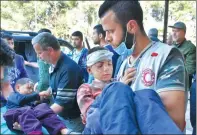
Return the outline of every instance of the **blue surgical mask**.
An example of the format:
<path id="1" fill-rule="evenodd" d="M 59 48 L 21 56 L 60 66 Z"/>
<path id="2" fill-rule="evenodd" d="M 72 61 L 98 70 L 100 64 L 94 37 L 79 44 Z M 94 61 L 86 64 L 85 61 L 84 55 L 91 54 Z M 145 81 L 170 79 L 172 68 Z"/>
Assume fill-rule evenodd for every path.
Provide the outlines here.
<path id="1" fill-rule="evenodd" d="M 124 41 L 116 48 L 114 50 L 120 55 L 121 55 L 125 53 L 129 50 L 128 54 L 129 52 L 130 54 L 131 49 L 132 51 L 135 45 L 135 35 L 133 34 L 128 33 L 126 29 Z"/>
<path id="2" fill-rule="evenodd" d="M 122 42 L 118 47 L 114 49 L 115 51 L 116 52 L 120 55 L 124 53 L 127 49 L 125 42 Z"/>

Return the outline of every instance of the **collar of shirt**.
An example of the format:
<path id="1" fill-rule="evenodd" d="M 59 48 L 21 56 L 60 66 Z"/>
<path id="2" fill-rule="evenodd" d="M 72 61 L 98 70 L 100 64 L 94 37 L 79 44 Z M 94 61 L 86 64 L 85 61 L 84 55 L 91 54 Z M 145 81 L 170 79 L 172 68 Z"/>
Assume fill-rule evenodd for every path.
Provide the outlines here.
<path id="1" fill-rule="evenodd" d="M 94 79 L 91 84 L 92 88 L 98 88 L 102 90 L 105 86 L 111 82 L 111 81 L 108 83 L 101 81 L 97 79 Z"/>
<path id="2" fill-rule="evenodd" d="M 83 53 L 85 48 L 83 48 L 79 51 L 78 52 L 75 48 L 73 51 L 72 58 L 76 63 L 78 63 L 80 58 Z"/>
<path id="3" fill-rule="evenodd" d="M 110 45 L 111 44 L 107 44 L 102 47 L 105 47 Z"/>
<path id="4" fill-rule="evenodd" d="M 76 48 L 73 50 L 73 54 L 76 55 L 80 55 L 82 52 L 84 48 L 82 48 L 79 52 Z"/>
<path id="5" fill-rule="evenodd" d="M 115 51 L 116 52 L 120 55 L 122 55 L 126 52 L 127 48 L 124 42 L 122 42 L 118 47 L 114 49 Z"/>
<path id="6" fill-rule="evenodd" d="M 56 64 L 56 65 L 51 64 L 50 68 L 49 69 L 49 73 L 55 72 L 53 71 L 60 67 L 61 62 L 64 56 L 64 54 L 65 53 L 61 52 L 60 57 Z"/>

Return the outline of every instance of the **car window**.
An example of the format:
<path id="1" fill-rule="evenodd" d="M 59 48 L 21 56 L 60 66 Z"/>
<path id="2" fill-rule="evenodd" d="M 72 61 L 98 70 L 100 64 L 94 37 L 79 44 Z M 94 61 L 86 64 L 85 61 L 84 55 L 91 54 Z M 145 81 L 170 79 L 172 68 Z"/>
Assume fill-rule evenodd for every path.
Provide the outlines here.
<path id="1" fill-rule="evenodd" d="M 71 49 L 66 46 L 61 46 L 61 51 L 67 55 L 71 52 Z"/>
<path id="2" fill-rule="evenodd" d="M 73 50 L 73 46 L 68 42 L 65 40 L 58 40 L 60 44 L 61 51 L 67 55 Z"/>

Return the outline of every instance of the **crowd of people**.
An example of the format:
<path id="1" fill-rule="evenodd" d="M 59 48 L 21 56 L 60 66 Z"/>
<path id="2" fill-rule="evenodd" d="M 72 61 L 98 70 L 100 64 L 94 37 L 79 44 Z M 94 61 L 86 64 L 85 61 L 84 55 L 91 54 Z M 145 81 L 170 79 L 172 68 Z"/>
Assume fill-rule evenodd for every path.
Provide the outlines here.
<path id="1" fill-rule="evenodd" d="M 191 87 L 190 96 L 190 116 L 193 129 L 193 134 L 196 134 L 196 49 L 195 45 L 185 38 L 186 30 L 186 25 L 182 22 L 176 22 L 172 27 L 172 37 L 169 45 L 161 42 L 158 38 L 158 30 L 153 28 L 146 34 L 143 24 L 143 11 L 138 1 L 104 1 L 100 7 L 98 13 L 101 23 L 97 25 L 93 28 L 92 38 L 95 45 L 100 45 L 89 50 L 83 46 L 83 36 L 82 32 L 78 31 L 73 32 L 71 36 L 74 48 L 68 55 L 62 52 L 57 38 L 47 29 L 41 29 L 38 33 L 32 40 L 32 45 L 36 53 L 38 58 L 37 62 L 30 62 L 24 61 L 23 57 L 15 53 L 13 47 L 14 47 L 12 35 L 1 36 L 1 50 L 0 54 L 1 58 L 1 107 L 5 106 L 7 110 L 3 115 L 9 129 L 17 133 L 34 134 L 42 134 L 42 126 L 46 128 L 49 134 L 136 134 L 183 134 L 186 126 L 185 121 L 185 115 L 188 98 L 188 92 Z M 39 67 L 39 79 L 36 84 L 29 78 L 24 65 L 28 65 L 34 67 Z"/>

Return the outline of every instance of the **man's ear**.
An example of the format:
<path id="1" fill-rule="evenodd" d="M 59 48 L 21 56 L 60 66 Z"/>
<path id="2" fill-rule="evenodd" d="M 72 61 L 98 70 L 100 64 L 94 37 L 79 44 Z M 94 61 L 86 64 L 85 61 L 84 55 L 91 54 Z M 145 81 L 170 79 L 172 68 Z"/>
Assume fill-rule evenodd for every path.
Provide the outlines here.
<path id="1" fill-rule="evenodd" d="M 132 34 L 136 33 L 138 26 L 137 22 L 134 20 L 130 20 L 127 24 L 126 28 L 127 26 L 127 32 Z"/>
<path id="2" fill-rule="evenodd" d="M 20 91 L 19 87 L 20 89 L 20 84 L 16 84 L 15 87 L 16 90 L 19 91 Z"/>
<path id="3" fill-rule="evenodd" d="M 54 50 L 52 47 L 47 47 L 47 49 L 50 53 L 51 52 Z"/>
<path id="4" fill-rule="evenodd" d="M 103 37 L 103 36 L 100 32 L 99 37 L 101 40 Z"/>
<path id="5" fill-rule="evenodd" d="M 92 74 L 91 68 L 89 67 L 87 67 L 87 72 L 90 74 Z"/>

